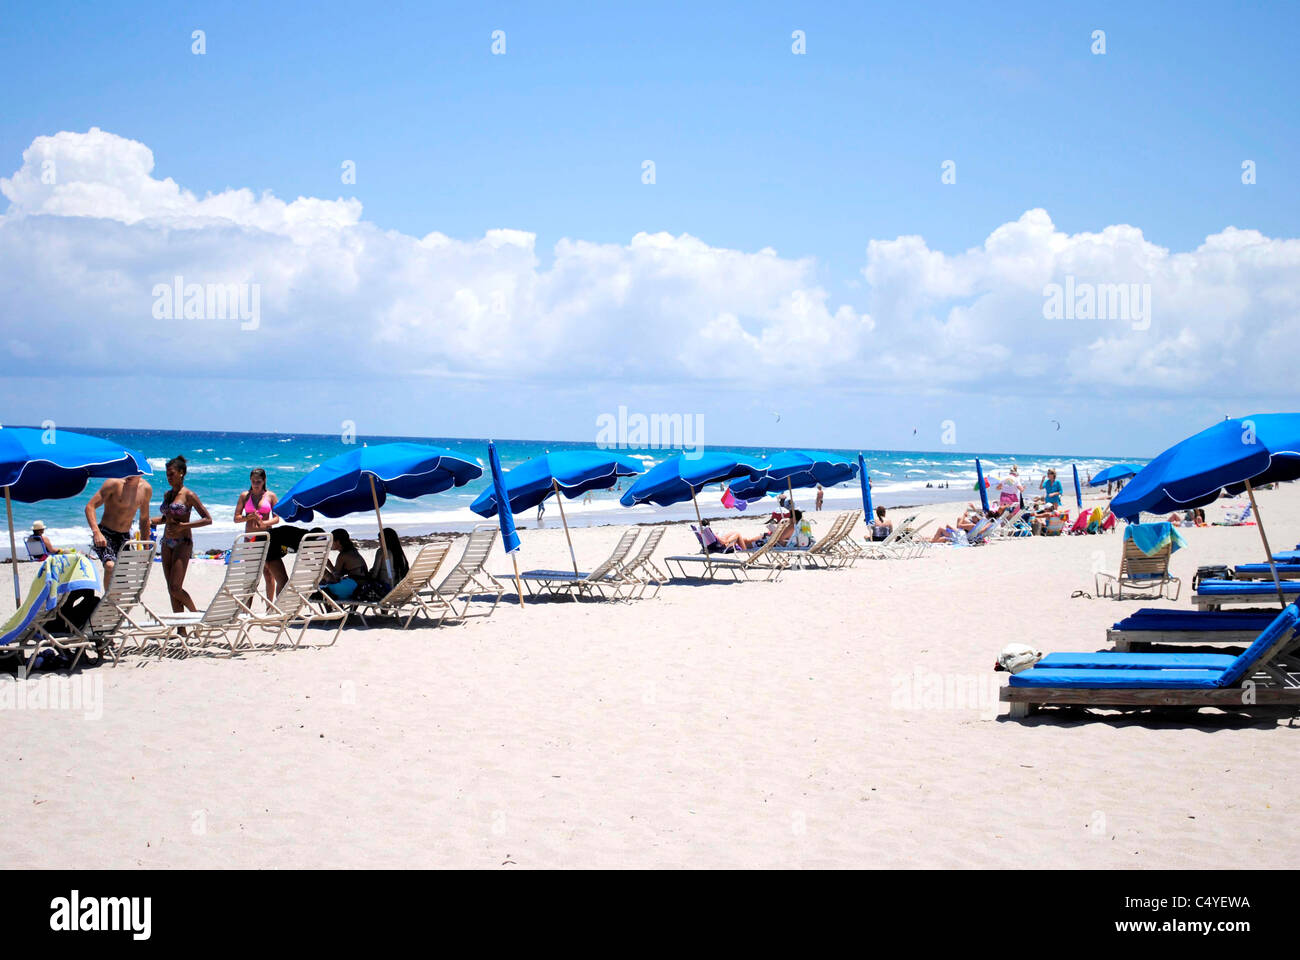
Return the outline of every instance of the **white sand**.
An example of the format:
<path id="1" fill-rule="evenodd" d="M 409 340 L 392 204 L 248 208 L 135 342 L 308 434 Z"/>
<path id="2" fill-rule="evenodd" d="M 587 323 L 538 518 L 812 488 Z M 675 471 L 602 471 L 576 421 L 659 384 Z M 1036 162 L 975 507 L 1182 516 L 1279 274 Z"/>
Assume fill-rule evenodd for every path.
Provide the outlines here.
<path id="1" fill-rule="evenodd" d="M 997 718 L 995 655 L 1011 639 L 1064 651 L 1100 649 L 1106 626 L 1141 604 L 1069 598 L 1074 589 L 1092 590 L 1093 567 L 1115 568 L 1121 539 L 1113 537 L 1035 538 L 970 549 L 939 548 L 919 561 L 862 562 L 849 571 L 789 571 L 779 583 L 671 585 L 656 599 L 632 603 L 546 601 L 521 609 L 504 601 L 493 617 L 435 629 L 348 629 L 334 647 L 173 661 L 135 656 L 79 675 L 101 698 L 101 711 L 7 709 L 3 726 L 0 864 L 6 867 L 856 867 L 1294 867 L 1300 834 L 1293 720 L 1283 713 L 1247 720 L 1214 711 L 1160 718 L 1102 712 L 1017 722 Z M 1173 563 L 1187 593 L 1197 564 L 1262 560 L 1256 527 L 1194 529 Z M 1300 490 L 1260 494 L 1274 550 L 1300 541 Z M 560 530 L 524 531 L 524 567 L 564 567 L 568 556 Z M 983 706 L 926 701 L 938 676 L 984 691 Z M 575 530 L 579 560 L 591 565 L 609 551 L 616 529 Z M 221 577 L 220 564 L 194 564 L 188 586 L 202 605 Z M 690 533 L 678 525 L 666 535 L 661 553 L 691 551 Z M 165 590 L 157 569 L 146 596 L 161 608 Z M 510 569 L 498 548 L 488 568 Z M 922 511 L 951 518 L 954 507 Z"/>

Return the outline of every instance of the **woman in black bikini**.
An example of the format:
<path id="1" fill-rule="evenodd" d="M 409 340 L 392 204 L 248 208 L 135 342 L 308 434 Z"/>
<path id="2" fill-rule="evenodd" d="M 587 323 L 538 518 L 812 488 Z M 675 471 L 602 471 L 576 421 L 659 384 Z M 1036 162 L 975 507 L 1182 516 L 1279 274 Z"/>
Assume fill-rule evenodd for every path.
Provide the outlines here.
<path id="1" fill-rule="evenodd" d="M 265 469 L 255 467 L 250 473 L 250 487 L 240 495 L 236 505 L 234 518 L 235 522 L 244 522 L 246 533 L 271 532 L 271 543 L 264 569 L 264 581 L 267 600 L 274 601 L 278 587 L 288 580 L 282 557 L 282 552 L 277 547 L 273 526 L 281 522 L 274 509 L 278 502 L 277 496 L 267 489 Z"/>
<path id="2" fill-rule="evenodd" d="M 166 475 L 170 488 L 164 493 L 160 515 L 150 520 L 151 525 L 165 525 L 161 539 L 161 561 L 173 612 L 189 611 L 198 612 L 195 604 L 183 587 L 188 565 L 193 553 L 192 529 L 212 524 L 212 518 L 197 495 L 184 485 L 188 464 L 183 456 L 177 456 L 166 463 Z M 190 521 L 191 510 L 198 510 L 201 520 Z"/>

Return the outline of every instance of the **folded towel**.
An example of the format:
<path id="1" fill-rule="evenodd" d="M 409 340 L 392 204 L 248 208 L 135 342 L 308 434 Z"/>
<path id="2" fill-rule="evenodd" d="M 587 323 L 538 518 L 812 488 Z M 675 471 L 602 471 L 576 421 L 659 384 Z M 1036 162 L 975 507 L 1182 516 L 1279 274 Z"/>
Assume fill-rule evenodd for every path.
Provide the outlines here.
<path id="1" fill-rule="evenodd" d="M 1142 524 L 1129 524 L 1125 529 L 1125 538 L 1133 541 L 1143 553 L 1149 556 L 1158 552 L 1168 543 L 1172 542 L 1172 550 L 1176 551 L 1186 545 L 1184 538 L 1169 521 Z"/>

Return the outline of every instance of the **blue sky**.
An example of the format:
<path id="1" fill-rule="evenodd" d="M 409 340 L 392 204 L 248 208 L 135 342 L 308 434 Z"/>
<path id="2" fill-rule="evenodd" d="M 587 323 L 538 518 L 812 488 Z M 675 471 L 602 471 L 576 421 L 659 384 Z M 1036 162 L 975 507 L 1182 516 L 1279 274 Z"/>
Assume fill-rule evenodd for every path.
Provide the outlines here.
<path id="1" fill-rule="evenodd" d="M 1229 226 L 1292 238 L 1300 214 L 1295 3 L 1245 9 L 1219 4 L 577 4 L 316 4 L 135 4 L 130 15 L 98 4 L 5 4 L 0 22 L 0 77 L 7 95 L 0 123 L 0 175 L 12 175 L 35 138 L 94 127 L 148 146 L 157 161 L 153 174 L 199 196 L 241 187 L 282 197 L 357 198 L 369 225 L 419 238 L 433 231 L 466 241 L 500 227 L 535 234 L 539 269 L 546 270 L 561 239 L 625 246 L 636 233 L 689 234 L 712 247 L 812 261 L 808 274 L 835 307 L 883 317 L 863 270 L 868 242 L 918 234 L 930 250 L 958 256 L 1032 208 L 1046 209 L 1057 232 L 1068 236 L 1131 223 L 1150 244 L 1184 253 Z M 870 405 L 889 425 L 860 440 L 862 413 L 837 413 L 855 386 L 841 377 L 836 392 L 790 401 L 793 422 L 836 446 L 901 444 L 910 424 L 977 404 L 978 447 L 1044 448 L 1038 409 L 1063 410 L 1077 424 L 1110 415 L 1127 400 L 1120 386 L 1079 384 L 1067 397 L 1053 396 L 1048 375 L 1033 384 L 950 384 L 928 374 L 922 387 L 884 391 Z M 1062 446 L 1124 455 L 1198 428 L 1238 397 L 1200 397 L 1185 390 L 1151 395 L 1162 415 L 1112 450 L 1098 430 Z M 765 442 L 762 418 L 750 420 L 706 374 L 642 382 L 627 398 L 711 411 L 737 442 Z M 497 411 L 522 418 L 548 398 L 568 417 L 623 395 L 573 399 L 571 383 L 555 389 L 534 385 Z M 313 408 L 285 400 L 286 429 L 310 429 Z M 1043 327 L 1033 315 L 1006 318 L 1006 326 L 1034 337 Z M 466 407 L 464 433 L 508 432 L 474 421 Z M 1242 186 L 1241 160 L 1256 161 L 1258 183 Z M 491 32 L 505 30 L 507 55 L 490 55 Z M 790 52 L 794 29 L 806 31 L 807 55 Z M 207 54 L 191 54 L 193 29 L 206 32 Z M 356 163 L 356 186 L 339 182 L 344 160 Z M 1106 55 L 1089 52 L 1096 28 L 1106 31 Z M 939 182 L 944 160 L 956 162 L 956 184 Z M 1034 411 L 1033 436 L 1022 444 L 1024 409 Z M 644 159 L 656 164 L 655 185 L 640 182 Z M 523 433 L 565 432 L 535 419 Z M 864 377 L 880 353 L 866 349 Z"/>

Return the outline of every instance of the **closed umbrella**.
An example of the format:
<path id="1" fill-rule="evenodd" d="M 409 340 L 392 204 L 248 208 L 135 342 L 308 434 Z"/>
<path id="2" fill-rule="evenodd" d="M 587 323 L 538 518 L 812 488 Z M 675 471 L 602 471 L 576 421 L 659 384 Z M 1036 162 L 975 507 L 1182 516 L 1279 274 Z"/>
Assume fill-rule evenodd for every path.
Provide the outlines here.
<path id="1" fill-rule="evenodd" d="M 515 578 L 520 605 L 524 606 L 523 592 L 515 554 L 520 548 L 520 541 L 515 528 L 513 510 L 499 510 L 497 514 L 502 537 L 502 542 L 505 552 L 510 555 L 514 566 Z M 488 489 L 493 492 L 498 502 L 507 502 L 508 498 L 506 492 L 499 458 L 494 442 L 490 440 L 488 449 L 492 486 Z"/>
<path id="2" fill-rule="evenodd" d="M 872 503 L 871 486 L 862 454 L 860 452 L 857 459 L 859 470 L 859 475 L 866 523 L 870 525 L 874 523 L 874 513 Z"/>
<path id="3" fill-rule="evenodd" d="M 140 475 L 151 475 L 152 471 L 145 457 L 116 443 L 96 437 L 64 430 L 12 427 L 0 429 L 0 484 L 4 489 L 16 604 L 21 605 L 16 546 L 12 512 L 12 500 L 27 503 L 72 497 L 82 492 L 91 478 L 121 478 Z"/>
<path id="4" fill-rule="evenodd" d="M 390 494 L 405 499 L 412 499 L 461 486 L 481 476 L 484 471 L 478 464 L 444 448 L 408 442 L 398 442 L 361 447 L 324 462 L 296 483 L 278 504 L 278 513 L 285 522 L 311 522 L 317 511 L 328 517 L 336 518 L 373 507 L 379 527 L 380 552 L 385 567 L 388 561 L 380 509 Z"/>
<path id="5" fill-rule="evenodd" d="M 491 485 L 474 500 L 470 509 L 481 516 L 490 517 L 499 514 L 499 505 L 503 500 L 508 503 L 510 515 L 530 510 L 554 495 L 558 502 L 575 573 L 578 567 L 562 502 L 563 498 L 573 499 L 591 490 L 612 488 L 622 478 L 639 475 L 643 469 L 640 461 L 601 450 L 551 452 L 525 461 L 504 474 L 501 489 Z"/>
<path id="6" fill-rule="evenodd" d="M 1083 505 L 1082 491 L 1077 464 L 1072 464 L 1074 482 L 1074 486 L 1076 494 L 1076 498 L 1078 509 L 1082 511 Z"/>
<path id="7" fill-rule="evenodd" d="M 987 514 L 989 511 L 989 505 L 988 496 L 980 459 L 976 457 L 977 481 L 977 485 L 983 510 Z"/>
<path id="8" fill-rule="evenodd" d="M 1253 494 L 1256 485 L 1300 479 L 1300 413 L 1273 413 L 1224 420 L 1168 448 L 1140 470 L 1111 503 L 1111 510 L 1119 517 L 1136 522 L 1141 512 L 1163 513 L 1200 507 L 1217 499 L 1225 489 L 1231 495 L 1247 493 L 1281 603 L 1286 604 L 1263 523 Z"/>

